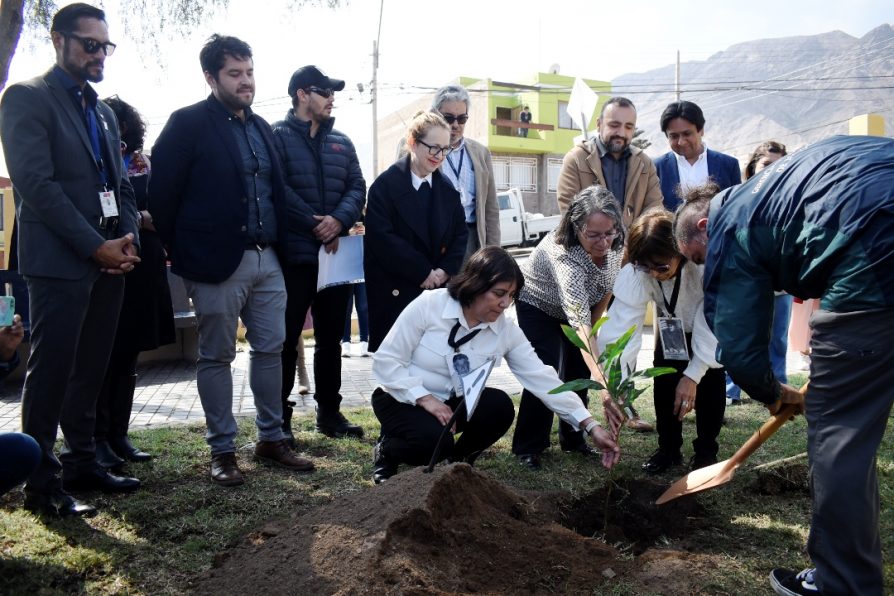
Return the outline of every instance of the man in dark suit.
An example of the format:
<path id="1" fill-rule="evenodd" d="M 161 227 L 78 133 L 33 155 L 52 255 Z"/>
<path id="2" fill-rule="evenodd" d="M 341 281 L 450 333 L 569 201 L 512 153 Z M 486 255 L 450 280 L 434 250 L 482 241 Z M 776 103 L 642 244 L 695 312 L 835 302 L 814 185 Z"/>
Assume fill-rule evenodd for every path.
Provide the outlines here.
<path id="1" fill-rule="evenodd" d="M 169 251 L 173 271 L 183 278 L 197 315 L 198 339 L 197 385 L 207 424 L 206 439 L 211 449 L 211 481 L 224 486 L 236 486 L 245 482 L 235 457 L 236 422 L 232 411 L 233 387 L 230 367 L 235 355 L 237 321 L 241 318 L 251 348 L 249 378 L 257 411 L 258 438 L 254 452 L 257 459 L 295 471 L 310 472 L 314 463 L 296 456 L 290 449 L 282 429 L 283 413 L 280 395 L 282 381 L 281 354 L 285 333 L 286 289 L 277 252 L 281 250 L 289 217 L 281 168 L 269 124 L 250 110 L 255 91 L 251 47 L 237 38 L 213 35 L 200 52 L 200 63 L 212 94 L 205 100 L 172 113 L 152 151 L 154 168 L 149 190 L 149 203 L 156 228 Z"/>
<path id="2" fill-rule="evenodd" d="M 741 174 L 738 161 L 734 157 L 708 149 L 703 142 L 705 119 L 700 106 L 688 101 L 676 101 L 667 106 L 661 116 L 661 129 L 665 134 L 672 150 L 654 161 L 660 181 L 665 207 L 672 212 L 682 203 L 681 197 L 686 189 L 696 187 L 710 181 L 718 185 L 721 190 L 741 183 Z"/>
<path id="3" fill-rule="evenodd" d="M 82 515 L 96 513 L 94 508 L 71 497 L 68 493 L 89 490 L 124 492 L 138 489 L 139 480 L 114 476 L 96 464 L 93 438 L 96 402 L 112 346 L 123 293 L 123 276 L 138 262 L 136 240 L 138 217 L 132 191 L 120 160 L 118 127 L 113 111 L 100 101 L 89 83 L 102 81 L 105 58 L 114 51 L 103 11 L 81 3 L 66 6 L 54 15 L 51 31 L 57 64 L 45 75 L 8 87 L 0 105 L 0 135 L 14 189 L 17 216 L 19 268 L 28 285 L 31 323 L 31 346 L 22 398 L 22 430 L 36 439 L 42 450 L 41 462 L 25 486 L 25 509 L 53 515 Z M 66 443 L 58 460 L 52 451 L 60 422 Z"/>

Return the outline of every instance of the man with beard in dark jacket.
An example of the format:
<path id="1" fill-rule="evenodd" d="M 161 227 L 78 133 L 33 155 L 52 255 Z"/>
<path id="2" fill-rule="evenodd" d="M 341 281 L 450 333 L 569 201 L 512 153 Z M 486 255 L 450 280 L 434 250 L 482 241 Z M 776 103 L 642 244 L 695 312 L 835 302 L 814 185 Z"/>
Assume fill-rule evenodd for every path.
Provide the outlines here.
<path id="1" fill-rule="evenodd" d="M 346 236 L 354 223 L 359 220 L 365 200 L 366 188 L 354 146 L 348 137 L 333 128 L 334 120 L 331 116 L 335 92 L 344 89 L 345 81 L 329 78 L 316 67 L 309 64 L 297 70 L 291 77 L 288 88 L 293 107 L 284 120 L 274 124 L 274 134 L 283 162 L 292 215 L 287 241 L 287 262 L 284 272 L 288 296 L 286 311 L 286 337 L 282 353 L 282 372 L 283 430 L 290 436 L 292 405 L 288 400 L 294 386 L 297 356 L 297 343 L 308 308 L 312 310 L 315 337 L 314 368 L 317 408 L 317 430 L 331 437 L 363 436 L 362 428 L 349 422 L 340 412 L 341 360 L 341 339 L 351 286 L 345 285 L 326 288 L 317 293 L 318 257 L 321 245 L 328 253 L 337 252 L 340 236 Z"/>

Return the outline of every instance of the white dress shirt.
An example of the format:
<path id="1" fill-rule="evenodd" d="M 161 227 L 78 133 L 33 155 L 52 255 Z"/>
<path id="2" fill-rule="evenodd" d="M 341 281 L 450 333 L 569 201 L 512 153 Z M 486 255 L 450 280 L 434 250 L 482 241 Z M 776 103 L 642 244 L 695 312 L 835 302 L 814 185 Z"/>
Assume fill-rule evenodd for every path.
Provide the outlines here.
<path id="1" fill-rule="evenodd" d="M 707 158 L 707 147 L 703 144 L 703 149 L 701 153 L 694 164 L 690 164 L 686 157 L 675 153 L 682 194 L 686 192 L 690 189 L 700 186 L 707 182 L 709 177 Z"/>
<path id="2" fill-rule="evenodd" d="M 654 301 L 659 310 L 659 316 L 666 316 L 664 300 L 669 299 L 673 292 L 674 280 L 659 282 L 647 273 L 636 271 L 632 264 L 627 264 L 621 270 L 613 288 L 614 300 L 607 313 L 608 319 L 599 330 L 597 342 L 601 354 L 608 344 L 615 341 L 635 324 L 636 329 L 622 356 L 622 370 L 626 376 L 627 367 L 636 371 L 637 356 L 642 342 L 642 330 L 649 301 Z M 692 354 L 688 365 L 683 374 L 698 384 L 709 368 L 721 368 L 716 359 L 717 340 L 706 323 L 703 308 L 704 297 L 702 283 L 703 267 L 686 260 L 681 273 L 681 283 L 677 302 L 674 309 L 676 317 L 682 320 L 685 333 L 692 333 Z"/>
<path id="3" fill-rule="evenodd" d="M 432 185 L 432 174 L 430 173 L 424 178 L 417 176 L 411 169 L 411 182 L 414 188 L 417 192 L 423 182 L 428 182 L 430 188 Z"/>
<path id="4" fill-rule="evenodd" d="M 492 359 L 497 363 L 504 358 L 510 369 L 525 388 L 536 396 L 552 411 L 576 428 L 591 415 L 578 396 L 572 392 L 548 394 L 562 383 L 554 369 L 542 363 L 521 329 L 503 314 L 494 323 L 482 323 L 470 329 L 463 314 L 461 304 L 451 297 L 445 288 L 422 293 L 403 311 L 373 356 L 372 372 L 378 384 L 398 401 L 414 405 L 419 398 L 429 395 L 446 402 L 452 393 L 461 394 L 460 385 L 452 366 L 454 351 L 448 344 L 448 336 L 458 320 L 460 328 L 456 338 L 460 339 L 475 329 L 482 329 L 474 338 L 461 346 L 458 351 L 468 356 L 472 370 Z"/>

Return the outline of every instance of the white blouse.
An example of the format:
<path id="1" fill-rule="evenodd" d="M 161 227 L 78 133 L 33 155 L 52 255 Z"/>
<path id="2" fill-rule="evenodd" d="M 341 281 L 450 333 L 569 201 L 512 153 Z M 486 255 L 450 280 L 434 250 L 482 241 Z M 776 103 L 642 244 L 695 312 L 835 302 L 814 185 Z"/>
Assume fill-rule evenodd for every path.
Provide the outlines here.
<path id="1" fill-rule="evenodd" d="M 665 298 L 669 303 L 673 290 L 674 278 L 660 283 L 648 273 L 636 271 L 632 264 L 627 264 L 621 270 L 613 288 L 614 300 L 607 313 L 608 319 L 599 330 L 597 342 L 601 354 L 609 342 L 614 342 L 632 326 L 636 324 L 636 330 L 622 356 L 622 369 L 626 377 L 627 367 L 635 371 L 637 356 L 642 344 L 642 333 L 648 302 L 654 300 L 660 316 L 669 316 L 666 312 Z M 706 322 L 703 309 L 704 295 L 702 281 L 703 267 L 686 260 L 681 273 L 680 287 L 674 315 L 682 320 L 685 333 L 692 333 L 692 353 L 689 363 L 683 374 L 698 383 L 709 368 L 722 368 L 716 360 L 717 341 Z"/>
<path id="2" fill-rule="evenodd" d="M 446 402 L 455 388 L 460 386 L 452 367 L 454 351 L 448 344 L 448 337 L 456 322 L 461 323 L 456 339 L 461 339 L 475 329 L 482 329 L 474 338 L 461 346 L 458 350 L 467 356 L 472 370 L 491 359 L 497 363 L 504 358 L 510 369 L 525 388 L 536 396 L 552 411 L 576 428 L 591 415 L 578 396 L 572 392 L 549 394 L 551 390 L 563 384 L 553 368 L 542 363 L 519 327 L 504 315 L 492 323 L 482 323 L 470 329 L 466 321 L 460 303 L 451 297 L 446 289 L 436 289 L 422 294 L 405 308 L 373 356 L 372 372 L 378 384 L 398 401 L 414 405 L 419 398 L 429 395 Z"/>

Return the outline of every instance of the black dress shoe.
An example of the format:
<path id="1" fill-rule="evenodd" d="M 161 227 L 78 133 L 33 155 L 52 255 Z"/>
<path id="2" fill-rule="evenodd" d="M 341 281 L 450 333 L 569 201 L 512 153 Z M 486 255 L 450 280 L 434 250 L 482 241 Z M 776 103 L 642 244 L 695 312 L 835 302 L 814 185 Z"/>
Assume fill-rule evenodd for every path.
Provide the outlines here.
<path id="1" fill-rule="evenodd" d="M 385 439 L 379 439 L 376 444 L 374 451 L 374 461 L 373 480 L 375 484 L 381 484 L 397 473 L 399 464 L 388 457 L 384 450 Z"/>
<path id="2" fill-rule="evenodd" d="M 577 453 L 581 455 L 586 457 L 591 456 L 601 456 L 601 453 L 595 450 L 595 449 L 585 442 L 583 442 L 576 446 L 571 448 L 562 447 L 562 451 L 568 453 Z"/>
<path id="3" fill-rule="evenodd" d="M 334 438 L 342 438 L 348 436 L 352 436 L 358 438 L 362 438 L 364 434 L 363 429 L 358 425 L 353 424 L 348 421 L 341 412 L 337 411 L 333 412 L 325 412 L 318 410 L 316 420 L 316 430 L 329 437 Z"/>
<path id="4" fill-rule="evenodd" d="M 541 470 L 541 460 L 539 454 L 522 454 L 517 456 L 517 459 L 519 463 L 527 468 L 532 471 L 537 471 Z"/>
<path id="5" fill-rule="evenodd" d="M 76 499 L 62 491 L 59 490 L 48 494 L 36 493 L 26 493 L 24 501 L 24 508 L 32 513 L 57 517 L 76 516 L 92 517 L 98 512 L 93 506 Z"/>
<path id="6" fill-rule="evenodd" d="M 135 478 L 117 476 L 104 469 L 98 468 L 76 474 L 63 474 L 63 487 L 66 492 L 76 493 L 80 492 L 99 491 L 107 493 L 127 493 L 135 491 L 140 488 L 141 482 Z"/>
<path id="7" fill-rule="evenodd" d="M 125 463 L 125 460 L 118 456 L 106 440 L 97 440 L 95 444 L 95 456 L 97 464 L 106 469 L 115 470 L 122 467 Z"/>
<path id="8" fill-rule="evenodd" d="M 700 454 L 696 453 L 689 461 L 689 466 L 691 470 L 695 470 L 709 466 L 718 462 L 716 455 L 710 454 Z"/>
<path id="9" fill-rule="evenodd" d="M 670 453 L 659 449 L 654 452 L 646 462 L 642 465 L 642 469 L 649 474 L 659 474 L 674 466 L 682 464 L 682 456 L 680 452 Z"/>
<path id="10" fill-rule="evenodd" d="M 113 451 L 121 458 L 128 461 L 138 463 L 151 460 L 153 456 L 137 448 L 132 444 L 127 436 L 121 437 L 112 437 L 107 440 Z"/>

